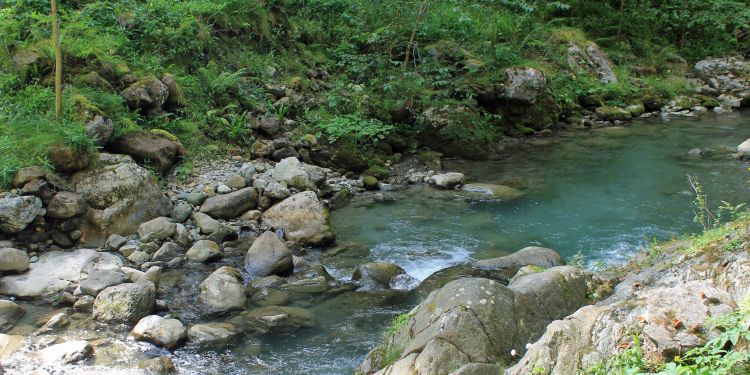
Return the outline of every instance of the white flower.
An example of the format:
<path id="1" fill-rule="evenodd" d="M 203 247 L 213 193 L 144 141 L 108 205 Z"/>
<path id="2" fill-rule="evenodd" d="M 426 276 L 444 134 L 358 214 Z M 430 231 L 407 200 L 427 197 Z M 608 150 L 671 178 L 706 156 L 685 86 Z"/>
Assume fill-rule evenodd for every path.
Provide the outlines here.
<path id="1" fill-rule="evenodd" d="M 515 349 L 512 349 L 511 352 L 511 356 L 514 357 L 518 354 L 517 353 Z"/>
<path id="2" fill-rule="evenodd" d="M 526 350 L 529 350 L 530 349 L 532 345 L 531 343 L 527 343 L 526 346 Z"/>

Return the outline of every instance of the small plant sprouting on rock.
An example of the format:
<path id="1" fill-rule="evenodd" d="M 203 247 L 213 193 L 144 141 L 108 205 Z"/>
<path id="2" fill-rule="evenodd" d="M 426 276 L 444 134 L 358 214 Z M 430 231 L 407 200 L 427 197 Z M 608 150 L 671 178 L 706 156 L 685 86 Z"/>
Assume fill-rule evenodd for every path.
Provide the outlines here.
<path id="1" fill-rule="evenodd" d="M 700 224 L 705 231 L 718 227 L 726 221 L 732 221 L 738 218 L 746 204 L 742 203 L 737 205 L 732 205 L 726 201 L 722 201 L 716 212 L 711 211 L 708 201 L 708 197 L 699 181 L 693 176 L 688 175 L 687 179 L 691 187 L 695 194 L 695 198 L 692 203 L 694 215 L 694 221 Z"/>

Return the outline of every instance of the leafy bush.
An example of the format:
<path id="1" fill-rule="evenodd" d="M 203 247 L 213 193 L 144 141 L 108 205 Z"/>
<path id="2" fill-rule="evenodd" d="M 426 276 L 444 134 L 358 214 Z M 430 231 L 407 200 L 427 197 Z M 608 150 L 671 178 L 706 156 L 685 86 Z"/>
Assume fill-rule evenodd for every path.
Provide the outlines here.
<path id="1" fill-rule="evenodd" d="M 327 121 L 322 122 L 317 125 L 319 131 L 316 135 L 318 138 L 323 136 L 331 143 L 335 143 L 341 141 L 352 144 L 357 147 L 361 146 L 370 145 L 378 141 L 382 140 L 394 130 L 394 126 L 390 124 L 385 124 L 376 119 L 366 119 L 357 114 L 337 116 Z"/>

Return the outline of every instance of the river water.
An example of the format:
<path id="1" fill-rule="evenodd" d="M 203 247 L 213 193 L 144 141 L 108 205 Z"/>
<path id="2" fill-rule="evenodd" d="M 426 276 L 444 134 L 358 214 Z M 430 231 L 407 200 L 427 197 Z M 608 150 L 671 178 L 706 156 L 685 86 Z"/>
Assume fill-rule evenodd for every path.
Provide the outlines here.
<path id="1" fill-rule="evenodd" d="M 750 114 L 734 114 L 721 116 L 708 115 L 700 119 L 638 120 L 621 127 L 566 132 L 552 138 L 536 140 L 514 148 L 497 161 L 445 161 L 444 170 L 465 172 L 468 182 L 505 184 L 519 187 L 526 195 L 515 202 L 468 199 L 454 191 L 438 191 L 422 185 L 384 193 L 394 201 L 379 203 L 356 203 L 332 212 L 332 223 L 339 243 L 356 250 L 330 257 L 313 250 L 308 257 L 321 261 L 333 276 L 347 281 L 357 264 L 383 260 L 398 264 L 419 281 L 440 269 L 472 260 L 501 256 L 532 244 L 553 248 L 569 259 L 579 252 L 589 266 L 624 262 L 650 241 L 700 231 L 700 226 L 694 223 L 691 202 L 694 198 L 686 178 L 689 174 L 701 182 L 713 208 L 723 200 L 735 203 L 748 201 L 748 166 L 729 157 L 739 143 L 750 137 Z M 314 304 L 304 303 L 318 318 L 318 327 L 287 334 L 247 336 L 222 347 L 198 348 L 187 345 L 171 355 L 182 374 L 351 374 L 370 348 L 376 345 L 392 316 L 407 311 L 417 303 L 398 292 L 371 293 L 351 292 Z M 161 289 L 168 292 L 162 297 L 187 325 L 202 321 L 194 303 L 199 282 L 217 266 L 196 265 L 164 273 Z M 170 353 L 143 343 L 130 352 L 97 348 L 96 363 L 110 367 L 101 373 L 113 374 L 111 367 L 128 367 L 136 360 Z M 127 340 L 127 329 L 112 331 L 87 321 L 77 336 L 88 338 L 105 336 L 115 340 Z M 31 307 L 25 323 L 51 313 L 50 308 Z M 226 258 L 219 264 L 242 265 L 242 254 Z M 702 148 L 702 157 L 688 156 L 689 149 Z"/>

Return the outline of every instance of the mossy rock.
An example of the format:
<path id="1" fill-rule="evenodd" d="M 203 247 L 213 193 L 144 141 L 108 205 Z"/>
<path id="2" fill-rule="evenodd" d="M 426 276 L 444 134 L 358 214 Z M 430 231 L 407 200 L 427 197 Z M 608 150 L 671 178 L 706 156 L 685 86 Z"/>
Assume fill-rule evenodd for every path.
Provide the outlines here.
<path id="1" fill-rule="evenodd" d="M 150 133 L 164 137 L 173 141 L 179 141 L 178 137 L 174 135 L 168 131 L 163 129 L 154 129 L 150 130 Z"/>
<path id="2" fill-rule="evenodd" d="M 597 115 L 603 120 L 608 121 L 624 121 L 629 119 L 632 117 L 631 113 L 624 109 L 619 107 L 609 106 L 603 106 L 601 107 L 597 107 L 596 110 Z"/>
<path id="3" fill-rule="evenodd" d="M 383 166 L 379 165 L 374 165 L 376 166 L 372 166 L 363 172 L 362 173 L 363 176 L 367 176 L 377 178 L 375 179 L 382 180 L 388 178 L 390 174 L 389 170 Z"/>
<path id="4" fill-rule="evenodd" d="M 429 167 L 436 169 L 441 169 L 441 160 L 442 154 L 435 151 L 429 150 L 427 151 L 420 152 L 417 156 L 418 161 L 423 164 Z"/>
<path id="5" fill-rule="evenodd" d="M 720 102 L 715 98 L 709 96 L 703 95 L 696 95 L 695 98 L 699 101 L 701 105 L 707 108 L 712 109 L 721 106 Z"/>
<path id="6" fill-rule="evenodd" d="M 372 176 L 364 176 L 362 179 L 364 186 L 367 190 L 377 190 L 378 188 L 378 184 L 379 182 L 377 178 Z"/>
<path id="7" fill-rule="evenodd" d="M 515 129 L 525 135 L 533 135 L 535 132 L 535 130 L 531 128 L 525 126 L 521 124 L 516 124 L 515 127 Z"/>
<path id="8" fill-rule="evenodd" d="M 693 107 L 693 100 L 690 98 L 686 96 L 679 96 L 673 100 L 672 103 L 674 106 L 676 110 L 687 110 Z"/>
<path id="9" fill-rule="evenodd" d="M 82 95 L 78 94 L 72 96 L 72 106 L 74 110 L 75 114 L 74 118 L 78 121 L 82 123 L 87 122 L 97 116 L 105 116 L 104 112 L 91 102 L 89 99 Z"/>
<path id="10" fill-rule="evenodd" d="M 638 104 L 631 105 L 626 107 L 625 109 L 633 116 L 631 117 L 636 117 L 641 116 L 644 112 L 645 114 L 645 108 L 643 104 L 642 103 L 638 103 Z"/>

